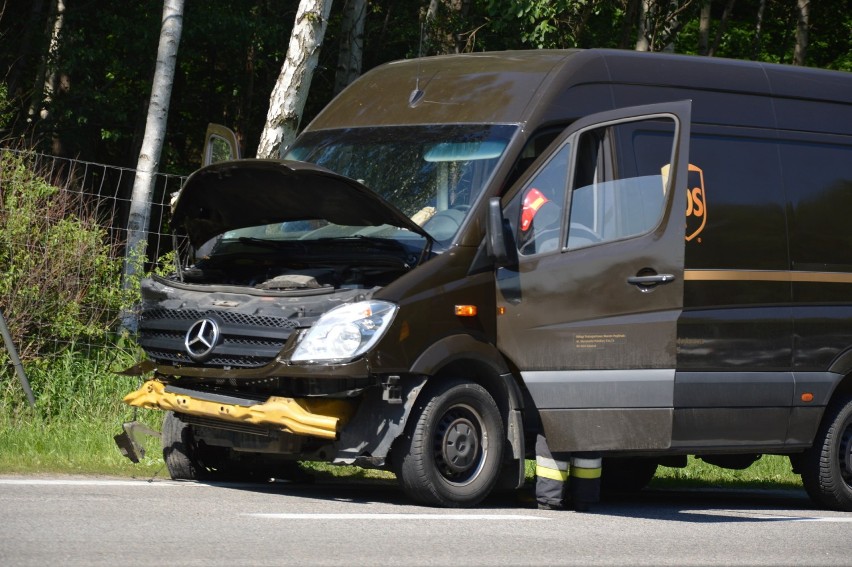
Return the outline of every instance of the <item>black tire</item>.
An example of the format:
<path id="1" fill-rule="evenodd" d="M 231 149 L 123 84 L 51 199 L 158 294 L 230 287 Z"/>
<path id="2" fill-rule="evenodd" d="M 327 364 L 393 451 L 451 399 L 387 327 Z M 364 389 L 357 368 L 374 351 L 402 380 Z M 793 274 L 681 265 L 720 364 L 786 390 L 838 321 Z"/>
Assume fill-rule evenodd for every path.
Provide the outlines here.
<path id="1" fill-rule="evenodd" d="M 630 458 L 607 458 L 603 459 L 601 479 L 601 490 L 606 493 L 627 492 L 637 492 L 645 488 L 653 478 L 658 467 L 657 461 L 650 458 L 632 457 Z"/>
<path id="2" fill-rule="evenodd" d="M 178 419 L 174 412 L 168 411 L 164 418 L 161 435 L 161 440 L 164 460 L 172 479 L 179 480 L 199 480 L 205 477 L 205 468 L 199 460 L 197 447 L 193 438 L 191 426 Z"/>
<path id="3" fill-rule="evenodd" d="M 852 397 L 848 395 L 837 400 L 827 407 L 813 446 L 802 455 L 799 462 L 804 487 L 813 501 L 827 508 L 842 511 L 852 511 Z"/>
<path id="4" fill-rule="evenodd" d="M 436 389 L 423 392 L 409 420 L 405 435 L 401 437 L 394 451 L 394 469 L 405 492 L 413 499 L 423 504 L 447 507 L 465 507 L 474 506 L 486 498 L 496 484 L 500 473 L 505 442 L 504 426 L 500 411 L 491 395 L 482 387 L 476 384 L 459 380 L 444 382 Z"/>

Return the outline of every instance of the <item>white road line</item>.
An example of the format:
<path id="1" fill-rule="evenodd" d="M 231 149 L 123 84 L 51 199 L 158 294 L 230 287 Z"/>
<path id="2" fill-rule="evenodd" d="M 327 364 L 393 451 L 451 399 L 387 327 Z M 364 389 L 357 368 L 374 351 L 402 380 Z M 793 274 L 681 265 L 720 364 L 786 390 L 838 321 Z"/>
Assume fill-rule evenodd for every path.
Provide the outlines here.
<path id="1" fill-rule="evenodd" d="M 277 519 L 308 520 L 438 520 L 467 521 L 471 520 L 500 521 L 536 520 L 545 520 L 549 518 L 525 515 L 499 514 L 415 514 L 389 513 L 377 513 L 373 514 L 361 513 L 247 513 L 241 515 L 260 518 Z"/>
<path id="2" fill-rule="evenodd" d="M 0 485 L 36 485 L 59 486 L 166 486 L 175 486 L 179 485 L 189 486 L 195 483 L 179 483 L 161 480 L 155 481 L 149 481 L 144 479 L 134 480 L 108 480 L 86 479 L 69 479 L 65 480 L 57 479 L 0 479 Z"/>

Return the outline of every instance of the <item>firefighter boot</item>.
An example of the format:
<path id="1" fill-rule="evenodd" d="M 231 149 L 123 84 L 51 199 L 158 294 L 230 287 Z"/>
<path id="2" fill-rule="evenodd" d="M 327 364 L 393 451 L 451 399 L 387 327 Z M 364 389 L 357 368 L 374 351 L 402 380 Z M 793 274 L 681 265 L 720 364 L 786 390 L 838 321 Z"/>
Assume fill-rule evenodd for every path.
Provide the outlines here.
<path id="1" fill-rule="evenodd" d="M 599 502 L 601 481 L 602 460 L 598 455 L 577 453 L 571 456 L 570 478 L 570 490 L 574 508 L 577 512 L 586 512 L 590 510 L 591 505 Z"/>

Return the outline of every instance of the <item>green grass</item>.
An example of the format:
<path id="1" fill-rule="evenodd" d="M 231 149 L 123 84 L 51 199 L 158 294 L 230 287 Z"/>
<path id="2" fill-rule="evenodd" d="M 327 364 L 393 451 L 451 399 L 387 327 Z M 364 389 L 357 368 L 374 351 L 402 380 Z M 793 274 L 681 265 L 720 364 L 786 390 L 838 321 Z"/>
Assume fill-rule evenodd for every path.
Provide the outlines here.
<path id="1" fill-rule="evenodd" d="M 135 353 L 115 348 L 84 355 L 78 352 L 68 351 L 52 359 L 37 361 L 27 365 L 26 372 L 36 398 L 36 409 L 29 407 L 18 379 L 10 370 L 0 376 L 0 473 L 37 474 L 41 473 L 96 474 L 127 476 L 147 476 L 155 474 L 162 466 L 158 439 L 152 438 L 145 441 L 146 458 L 136 466 L 120 454 L 112 438 L 121 431 L 121 424 L 133 418 L 133 410 L 121 402 L 122 397 L 138 385 L 139 379 L 117 375 L 116 371 L 124 369 L 132 364 Z M 139 411 L 140 420 L 159 429 L 160 413 Z"/>
<path id="2" fill-rule="evenodd" d="M 11 372 L 0 376 L 0 474 L 91 474 L 141 478 L 166 477 L 158 438 L 145 437 L 146 456 L 139 464 L 133 464 L 120 453 L 112 438 L 121 431 L 121 423 L 134 419 L 134 410 L 120 402 L 124 395 L 139 385 L 139 379 L 121 376 L 114 373 L 133 364 L 137 352 L 117 349 L 85 356 L 69 352 L 50 361 L 31 365 L 27 370 L 37 401 L 36 410 L 29 408 L 17 378 Z M 686 469 L 659 467 L 651 488 L 737 487 L 765 489 L 802 488 L 800 477 L 792 473 L 789 458 L 777 456 L 764 456 L 746 470 L 721 469 L 690 456 Z M 393 480 L 391 473 L 350 466 L 340 467 L 322 463 L 304 463 L 318 478 L 344 478 L 351 481 L 368 480 Z M 150 410 L 138 410 L 135 418 L 159 431 L 163 412 Z M 527 461 L 526 469 L 527 480 L 534 480 L 534 461 Z"/>
<path id="3" fill-rule="evenodd" d="M 690 455 L 686 468 L 672 468 L 660 466 L 651 484 L 652 488 L 697 487 L 772 489 L 798 489 L 803 487 L 800 476 L 793 473 L 789 458 L 777 455 L 764 455 L 748 468 L 741 470 L 724 469 L 707 463 Z"/>

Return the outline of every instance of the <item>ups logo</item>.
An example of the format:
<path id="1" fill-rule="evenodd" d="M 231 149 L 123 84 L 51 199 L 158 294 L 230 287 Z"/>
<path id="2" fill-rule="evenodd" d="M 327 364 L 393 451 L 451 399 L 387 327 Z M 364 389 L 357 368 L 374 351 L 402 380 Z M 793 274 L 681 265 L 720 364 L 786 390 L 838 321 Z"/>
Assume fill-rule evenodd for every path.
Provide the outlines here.
<path id="1" fill-rule="evenodd" d="M 703 171 L 695 165 L 689 164 L 688 169 L 687 201 L 686 216 L 686 241 L 691 241 L 701 234 L 706 224 L 707 216 L 707 211 L 704 186 Z"/>

